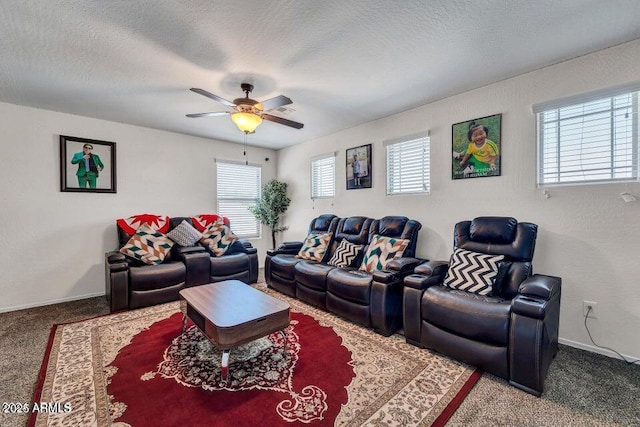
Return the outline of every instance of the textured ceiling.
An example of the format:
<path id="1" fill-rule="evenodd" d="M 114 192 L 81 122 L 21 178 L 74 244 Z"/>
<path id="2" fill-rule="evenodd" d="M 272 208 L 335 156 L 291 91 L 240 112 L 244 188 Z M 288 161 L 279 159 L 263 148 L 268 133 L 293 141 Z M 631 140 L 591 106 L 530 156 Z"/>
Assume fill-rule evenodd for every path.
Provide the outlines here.
<path id="1" fill-rule="evenodd" d="M 292 111 L 282 117 L 306 124 L 302 131 L 265 121 L 248 140 L 248 144 L 279 149 L 422 105 L 432 101 L 640 37 L 640 2 L 636 0 L 449 0 L 417 1 L 361 0 L 221 1 L 99 0 L 1 0 L 0 5 L 0 101 L 240 143 L 244 137 L 228 117 L 188 118 L 184 114 L 228 110 L 224 105 L 189 91 L 189 87 L 198 87 L 230 100 L 243 96 L 239 86 L 244 80 L 256 85 L 251 98 L 262 100 L 283 94 L 293 99 Z"/>

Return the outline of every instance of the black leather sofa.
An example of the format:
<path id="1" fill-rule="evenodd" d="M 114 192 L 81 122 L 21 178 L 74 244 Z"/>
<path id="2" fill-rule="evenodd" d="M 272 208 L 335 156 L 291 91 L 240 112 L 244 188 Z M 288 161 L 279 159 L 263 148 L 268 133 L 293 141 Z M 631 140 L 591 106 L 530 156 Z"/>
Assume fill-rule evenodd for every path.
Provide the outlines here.
<path id="1" fill-rule="evenodd" d="M 478 253 L 505 256 L 497 276 L 503 287 L 491 297 L 442 286 L 449 267 L 448 262 L 432 261 L 424 263 L 415 268 L 415 273 L 404 278 L 404 331 L 407 343 L 432 349 L 476 366 L 488 372 L 508 380 L 512 385 L 538 396 L 543 392 L 543 386 L 550 364 L 558 349 L 558 334 L 561 288 L 561 278 L 532 273 L 532 263 L 538 226 L 507 217 L 481 217 L 455 224 L 454 247 Z"/>
<path id="2" fill-rule="evenodd" d="M 105 253 L 105 275 L 106 295 L 112 312 L 127 309 L 134 309 L 177 300 L 179 291 L 187 287 L 231 279 L 236 279 L 248 283 L 256 283 L 258 276 L 258 265 L 257 250 L 248 242 L 240 240 L 235 242 L 223 256 L 213 257 L 202 246 L 182 247 L 176 244 L 162 263 L 157 265 L 145 265 L 129 258 L 117 251 Z M 169 232 L 184 220 L 192 224 L 191 217 L 176 217 L 170 219 Z M 117 226 L 120 247 L 127 243 L 130 236 Z"/>
<path id="3" fill-rule="evenodd" d="M 361 325 L 372 328 L 377 332 L 387 337 L 402 327 L 402 296 L 404 276 L 412 272 L 414 267 L 424 260 L 414 259 L 420 223 L 401 216 L 389 216 L 378 220 L 365 217 L 336 218 L 332 215 L 323 215 L 311 221 L 309 231 L 330 231 L 334 233 L 333 238 L 321 262 L 294 258 L 302 246 L 302 242 L 290 242 L 282 244 L 277 250 L 268 252 L 265 262 L 265 278 L 269 287 L 331 312 Z M 389 262 L 385 271 L 368 272 L 357 270 L 375 235 L 409 240 L 409 244 L 403 253 L 403 257 Z M 331 267 L 327 262 L 344 239 L 352 243 L 365 246 L 350 267 Z"/>

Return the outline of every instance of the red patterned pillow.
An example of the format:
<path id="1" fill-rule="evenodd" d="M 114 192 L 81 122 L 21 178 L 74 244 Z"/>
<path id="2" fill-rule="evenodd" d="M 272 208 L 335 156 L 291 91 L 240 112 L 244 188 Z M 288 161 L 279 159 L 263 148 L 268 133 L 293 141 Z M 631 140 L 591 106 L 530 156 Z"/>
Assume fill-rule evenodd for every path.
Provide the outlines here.
<path id="1" fill-rule="evenodd" d="M 191 218 L 194 226 L 198 231 L 203 232 L 210 226 L 215 223 L 218 219 L 222 219 L 225 225 L 229 226 L 230 223 L 228 218 L 220 216 L 216 214 L 201 214 Z"/>
<path id="2" fill-rule="evenodd" d="M 169 231 L 170 221 L 170 216 L 147 214 L 141 214 L 139 215 L 135 215 L 128 218 L 121 218 L 116 221 L 117 226 L 129 236 L 133 236 L 140 228 L 144 226 L 164 234 Z"/>

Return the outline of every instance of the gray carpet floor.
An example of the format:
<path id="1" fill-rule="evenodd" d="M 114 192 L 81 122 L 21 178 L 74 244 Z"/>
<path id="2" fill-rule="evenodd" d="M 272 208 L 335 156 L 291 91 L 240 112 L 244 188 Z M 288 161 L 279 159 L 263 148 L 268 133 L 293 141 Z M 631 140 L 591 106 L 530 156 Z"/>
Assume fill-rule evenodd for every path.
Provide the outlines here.
<path id="1" fill-rule="evenodd" d="M 537 398 L 511 387 L 503 380 L 487 374 L 483 376 L 450 420 L 449 426 L 640 426 L 640 365 L 628 365 L 619 360 L 561 345 L 560 350 L 552 365 L 545 385 L 546 390 L 542 397 Z M 31 402 L 37 382 L 51 327 L 56 324 L 73 322 L 109 313 L 105 296 L 81 300 L 0 314 L 0 397 L 2 403 L 19 402 Z M 4 406 L 0 415 L 0 426 L 24 426 L 28 418 L 26 414 L 5 413 Z"/>

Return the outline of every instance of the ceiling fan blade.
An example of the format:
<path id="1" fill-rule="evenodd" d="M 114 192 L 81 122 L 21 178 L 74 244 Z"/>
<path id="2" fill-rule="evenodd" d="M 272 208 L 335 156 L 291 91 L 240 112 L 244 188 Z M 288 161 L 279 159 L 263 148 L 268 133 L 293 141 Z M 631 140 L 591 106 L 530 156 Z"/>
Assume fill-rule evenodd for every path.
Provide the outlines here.
<path id="1" fill-rule="evenodd" d="M 196 88 L 191 88 L 190 90 L 194 92 L 214 100 L 228 106 L 234 107 L 237 105 L 232 102 L 220 97 L 202 89 Z"/>
<path id="2" fill-rule="evenodd" d="M 262 119 L 266 120 L 284 125 L 298 129 L 299 129 L 303 128 L 304 124 L 286 119 L 268 114 L 262 114 Z"/>
<path id="3" fill-rule="evenodd" d="M 265 111 L 277 108 L 281 106 L 287 105 L 292 103 L 291 99 L 283 95 L 279 95 L 279 96 L 263 101 L 255 105 L 255 107 L 263 111 Z"/>
<path id="4" fill-rule="evenodd" d="M 229 112 L 207 112 L 205 113 L 201 113 L 187 114 L 186 117 L 194 118 L 205 117 L 228 115 L 231 113 Z"/>

